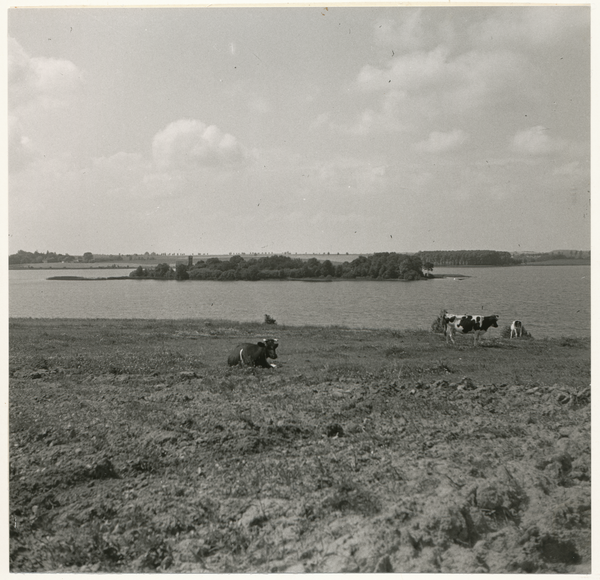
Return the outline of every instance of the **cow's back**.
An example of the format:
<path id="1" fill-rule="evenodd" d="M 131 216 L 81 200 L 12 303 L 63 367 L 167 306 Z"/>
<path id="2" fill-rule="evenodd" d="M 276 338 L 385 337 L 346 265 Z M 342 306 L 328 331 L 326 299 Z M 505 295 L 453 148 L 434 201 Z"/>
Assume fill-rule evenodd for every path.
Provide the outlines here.
<path id="1" fill-rule="evenodd" d="M 249 343 L 241 343 L 231 353 L 228 358 L 228 365 L 233 366 L 239 364 L 253 366 L 259 366 L 267 368 L 271 367 L 267 360 L 266 349 L 262 343 L 257 344 Z"/>
<path id="2" fill-rule="evenodd" d="M 228 357 L 228 366 L 234 366 L 242 363 L 242 352 L 244 348 L 252 345 L 249 343 L 244 343 L 236 346 L 230 353 Z"/>

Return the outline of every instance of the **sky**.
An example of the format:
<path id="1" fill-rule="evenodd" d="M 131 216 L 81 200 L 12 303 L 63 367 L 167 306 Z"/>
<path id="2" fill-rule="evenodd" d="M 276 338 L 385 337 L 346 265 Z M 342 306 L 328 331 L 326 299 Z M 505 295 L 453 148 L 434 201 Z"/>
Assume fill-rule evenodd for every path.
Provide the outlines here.
<path id="1" fill-rule="evenodd" d="M 356 253 L 483 249 L 514 251 L 590 250 L 590 8 L 585 6 L 389 7 L 333 7 L 140 8 L 20 8 L 8 10 L 8 205 L 9 253 L 38 250 L 72 254 L 95 253 Z"/>

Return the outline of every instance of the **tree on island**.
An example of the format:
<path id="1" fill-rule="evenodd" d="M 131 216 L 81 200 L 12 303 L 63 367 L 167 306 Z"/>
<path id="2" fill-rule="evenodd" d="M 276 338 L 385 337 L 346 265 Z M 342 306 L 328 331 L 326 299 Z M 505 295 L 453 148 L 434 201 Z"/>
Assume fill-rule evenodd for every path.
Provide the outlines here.
<path id="1" fill-rule="evenodd" d="M 187 280 L 189 279 L 188 268 L 185 264 L 177 264 L 175 274 L 175 279 L 178 280 Z"/>
<path id="2" fill-rule="evenodd" d="M 174 274 L 173 270 L 167 263 L 162 263 L 157 265 L 154 271 L 155 274 L 154 277 L 160 279 L 166 279 L 173 278 Z"/>
<path id="3" fill-rule="evenodd" d="M 423 277 L 422 268 L 422 263 L 421 259 L 417 256 L 411 256 L 406 259 L 400 264 L 400 277 L 405 280 L 417 280 Z"/>

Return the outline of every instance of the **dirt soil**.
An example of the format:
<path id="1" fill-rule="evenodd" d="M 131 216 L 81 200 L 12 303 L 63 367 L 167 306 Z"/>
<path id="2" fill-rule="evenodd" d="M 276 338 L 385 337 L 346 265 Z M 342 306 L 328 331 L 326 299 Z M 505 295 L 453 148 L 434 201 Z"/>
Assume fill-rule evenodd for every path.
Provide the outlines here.
<path id="1" fill-rule="evenodd" d="M 12 572 L 218 572 L 591 573 L 590 340 L 569 338 L 508 340 L 493 328 L 477 348 L 470 337 L 457 337 L 457 345 L 447 345 L 441 335 L 423 331 L 362 330 L 196 321 L 10 319 L 10 568 Z M 228 368 L 227 355 L 237 343 L 269 336 L 279 338 L 277 369 Z"/>

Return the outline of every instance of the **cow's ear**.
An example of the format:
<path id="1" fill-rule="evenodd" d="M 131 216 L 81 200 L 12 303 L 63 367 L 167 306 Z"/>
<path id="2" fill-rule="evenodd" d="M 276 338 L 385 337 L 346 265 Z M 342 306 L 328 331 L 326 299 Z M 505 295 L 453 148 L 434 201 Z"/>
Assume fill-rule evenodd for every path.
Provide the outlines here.
<path id="1" fill-rule="evenodd" d="M 260 341 L 257 344 L 257 345 L 262 347 L 266 347 L 266 344 L 264 342 Z"/>

